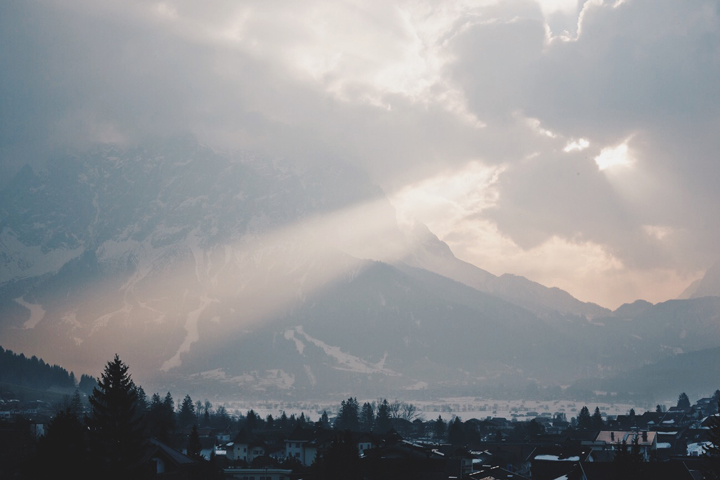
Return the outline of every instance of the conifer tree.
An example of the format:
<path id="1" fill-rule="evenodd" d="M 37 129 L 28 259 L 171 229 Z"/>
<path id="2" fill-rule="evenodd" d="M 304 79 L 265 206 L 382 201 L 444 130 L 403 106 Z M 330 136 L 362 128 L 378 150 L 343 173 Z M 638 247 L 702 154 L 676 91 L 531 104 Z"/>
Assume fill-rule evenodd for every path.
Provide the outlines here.
<path id="1" fill-rule="evenodd" d="M 186 395 L 181 404 L 177 419 L 180 428 L 184 428 L 189 426 L 193 424 L 196 420 L 195 415 L 195 405 L 190 396 Z"/>
<path id="2" fill-rule="evenodd" d="M 591 418 L 591 422 L 592 428 L 597 429 L 601 429 L 604 427 L 604 423 L 599 407 L 596 407 L 594 413 Z"/>
<path id="3" fill-rule="evenodd" d="M 360 415 L 360 427 L 362 431 L 368 432 L 372 431 L 374 426 L 375 420 L 374 410 L 373 406 L 369 402 L 365 402 L 362 407 Z"/>
<path id="4" fill-rule="evenodd" d="M 343 400 L 341 404 L 335 424 L 335 430 L 344 430 L 357 431 L 359 426 L 359 405 L 356 398 L 350 397 L 347 401 Z"/>
<path id="5" fill-rule="evenodd" d="M 455 419 L 448 424 L 447 432 L 448 442 L 454 445 L 460 445 L 465 443 L 465 436 L 462 422 L 460 417 L 455 417 Z"/>
<path id="6" fill-rule="evenodd" d="M 389 405 L 385 398 L 378 407 L 377 414 L 375 421 L 375 432 L 380 433 L 385 433 L 391 429 L 392 425 L 390 414 L 390 410 Z"/>
<path id="7" fill-rule="evenodd" d="M 140 478 L 141 471 L 148 440 L 145 434 L 142 418 L 138 410 L 138 397 L 137 390 L 128 372 L 129 368 L 116 354 L 113 360 L 108 362 L 102 375 L 90 398 L 91 411 L 86 421 L 89 431 L 92 458 L 97 461 L 98 477 L 108 479 Z"/>
<path id="8" fill-rule="evenodd" d="M 583 406 L 579 414 L 577 419 L 578 427 L 583 429 L 587 429 L 592 427 L 592 420 L 587 406 Z"/>
<path id="9" fill-rule="evenodd" d="M 320 419 L 320 423 L 323 428 L 329 428 L 329 418 L 326 411 L 324 410 L 322 414 Z"/>
<path id="10" fill-rule="evenodd" d="M 203 459 L 201 452 L 202 448 L 200 439 L 199 434 L 197 428 L 197 424 L 194 424 L 190 433 L 187 446 L 187 455 L 191 458 L 198 460 Z"/>
<path id="11" fill-rule="evenodd" d="M 446 428 L 446 422 L 439 415 L 436 421 L 435 420 L 433 431 L 435 440 L 442 440 L 445 438 Z"/>
<path id="12" fill-rule="evenodd" d="M 679 409 L 683 409 L 685 410 L 690 408 L 690 402 L 689 398 L 685 392 L 683 392 L 679 395 L 677 405 L 678 410 Z"/>

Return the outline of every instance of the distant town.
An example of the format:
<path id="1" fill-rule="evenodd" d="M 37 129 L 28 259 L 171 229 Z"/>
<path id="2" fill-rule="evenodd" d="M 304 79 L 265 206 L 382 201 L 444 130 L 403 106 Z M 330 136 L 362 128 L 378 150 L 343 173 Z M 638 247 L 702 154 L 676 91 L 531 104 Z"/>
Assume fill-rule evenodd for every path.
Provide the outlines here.
<path id="1" fill-rule="evenodd" d="M 511 416 L 488 415 L 483 418 L 466 418 L 450 412 L 433 412 L 432 418 L 412 403 L 393 400 L 359 401 L 352 395 L 333 408 L 317 412 L 260 414 L 255 410 L 229 412 L 225 406 L 190 398 L 174 398 L 170 393 L 149 395 L 133 382 L 129 367 L 117 356 L 109 362 L 96 382 L 84 375 L 73 394 L 57 395 L 52 402 L 40 386 L 27 387 L 40 371 L 63 378 L 63 372 L 35 358 L 28 359 L 3 350 L 3 363 L 26 373 L 27 379 L 17 378 L 14 388 L 4 373 L 0 401 L 0 478 L 120 478 L 284 480 L 315 479 L 537 479 L 541 480 L 650 478 L 689 479 L 714 478 L 720 458 L 720 391 L 694 401 L 680 391 L 675 405 L 662 405 L 640 412 L 631 407 L 625 414 L 608 414 L 598 406 L 584 405 L 573 411 L 540 412 L 517 407 Z M 43 395 L 44 400 L 30 400 L 33 392 Z M 23 399 L 11 397 L 15 389 Z"/>

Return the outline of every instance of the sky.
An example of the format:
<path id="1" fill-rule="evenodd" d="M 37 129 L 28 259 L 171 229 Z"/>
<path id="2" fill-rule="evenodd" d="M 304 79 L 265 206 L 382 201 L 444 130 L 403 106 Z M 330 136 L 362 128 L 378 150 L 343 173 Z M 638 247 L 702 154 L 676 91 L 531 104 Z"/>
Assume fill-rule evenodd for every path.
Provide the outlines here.
<path id="1" fill-rule="evenodd" d="M 148 137 L 187 131 L 218 150 L 255 150 L 305 165 L 327 160 L 351 164 L 366 172 L 388 195 L 401 222 L 421 221 L 450 246 L 456 256 L 495 274 L 511 273 L 566 290 L 578 298 L 612 308 L 641 298 L 655 303 L 676 297 L 719 258 L 720 161 L 720 2 L 697 0 L 583 0 L 375 1 L 187 0 L 10 0 L 0 3 L 0 174 L 7 180 L 23 164 L 41 162 L 59 149 L 80 148 L 96 142 L 131 144 Z"/>

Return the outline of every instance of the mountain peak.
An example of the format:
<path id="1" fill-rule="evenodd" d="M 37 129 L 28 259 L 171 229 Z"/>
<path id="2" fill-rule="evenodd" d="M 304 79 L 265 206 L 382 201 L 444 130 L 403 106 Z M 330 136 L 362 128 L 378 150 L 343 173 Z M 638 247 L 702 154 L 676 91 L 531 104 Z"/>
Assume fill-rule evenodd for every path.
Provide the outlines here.
<path id="1" fill-rule="evenodd" d="M 720 260 L 718 260 L 707 270 L 702 278 L 695 281 L 678 297 L 682 299 L 689 298 L 696 298 L 708 296 L 720 296 Z"/>

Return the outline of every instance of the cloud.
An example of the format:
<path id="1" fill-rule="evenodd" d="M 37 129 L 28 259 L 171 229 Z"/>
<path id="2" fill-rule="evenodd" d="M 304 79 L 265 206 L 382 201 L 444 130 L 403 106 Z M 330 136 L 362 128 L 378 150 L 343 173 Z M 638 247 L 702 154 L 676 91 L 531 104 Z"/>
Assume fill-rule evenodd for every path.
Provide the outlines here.
<path id="1" fill-rule="evenodd" d="M 585 270 L 576 249 L 602 253 L 588 255 L 606 260 L 603 279 L 644 278 L 652 291 L 653 272 L 673 272 L 678 285 L 716 260 L 720 228 L 714 220 L 720 196 L 717 155 L 720 102 L 720 10 L 715 1 L 632 0 L 620 1 L 525 0 L 430 2 L 293 2 L 169 0 L 154 2 L 135 0 L 31 0 L 0 4 L 0 154 L 6 178 L 23 163 L 50 157 L 58 149 L 100 141 L 135 143 L 145 137 L 188 131 L 219 149 L 253 149 L 301 163 L 336 159 L 356 164 L 391 194 L 467 170 L 468 161 L 493 171 L 493 204 L 468 207 L 445 237 L 471 239 L 471 232 L 495 232 L 498 242 L 510 242 L 525 263 L 506 261 L 505 266 L 542 282 L 544 265 L 530 253 L 542 250 L 568 273 Z M 599 168 L 611 154 L 626 148 L 633 168 Z M 473 198 L 484 196 L 467 188 Z"/>

